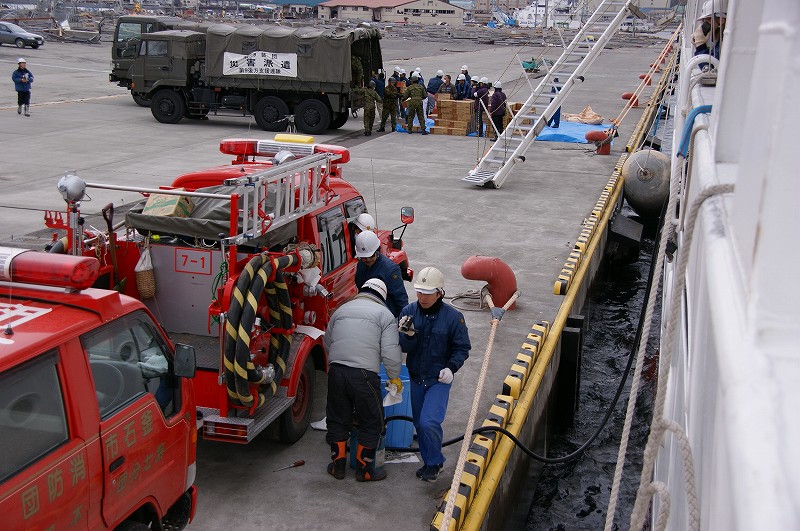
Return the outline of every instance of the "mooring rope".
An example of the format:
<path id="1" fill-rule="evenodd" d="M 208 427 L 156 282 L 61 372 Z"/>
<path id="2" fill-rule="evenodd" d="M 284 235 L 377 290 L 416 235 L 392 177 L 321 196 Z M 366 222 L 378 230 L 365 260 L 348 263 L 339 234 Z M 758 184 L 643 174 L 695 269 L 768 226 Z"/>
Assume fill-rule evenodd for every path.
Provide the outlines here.
<path id="1" fill-rule="evenodd" d="M 497 326 L 502 318 L 502 314 L 497 318 L 492 312 L 491 326 L 487 346 L 476 386 L 476 391 L 456 467 L 452 481 L 442 520 L 439 529 L 447 530 L 451 519 L 458 491 L 458 487 L 461 481 L 468 451 L 472 441 L 471 435 L 474 427 L 491 355 Z M 505 312 L 516 301 L 521 292 L 516 291 L 501 309 Z M 485 298 L 487 304 L 490 309 L 495 309 L 490 293 L 486 293 Z"/>
<path id="2" fill-rule="evenodd" d="M 680 300 L 685 284 L 687 266 L 696 222 L 700 209 L 706 200 L 717 195 L 734 192 L 734 184 L 718 184 L 703 188 L 690 206 L 681 244 L 676 277 L 670 296 L 669 314 L 666 327 L 666 339 L 660 352 L 661 356 L 656 399 L 650 433 L 644 454 L 644 460 L 639 489 L 631 518 L 631 529 L 642 529 L 648 510 L 648 502 L 652 496 L 648 491 L 647 486 L 653 483 L 650 480 L 663 436 L 667 431 L 671 431 L 678 436 L 684 461 L 684 470 L 689 522 L 688 530 L 698 530 L 700 526 L 700 513 L 696 490 L 693 458 L 690 445 L 684 429 L 678 424 L 663 416 L 666 398 L 673 346 L 678 332 L 682 306 Z M 659 531 L 665 528 L 670 506 L 662 504 L 658 522 L 663 522 L 663 527 L 656 527 Z"/>

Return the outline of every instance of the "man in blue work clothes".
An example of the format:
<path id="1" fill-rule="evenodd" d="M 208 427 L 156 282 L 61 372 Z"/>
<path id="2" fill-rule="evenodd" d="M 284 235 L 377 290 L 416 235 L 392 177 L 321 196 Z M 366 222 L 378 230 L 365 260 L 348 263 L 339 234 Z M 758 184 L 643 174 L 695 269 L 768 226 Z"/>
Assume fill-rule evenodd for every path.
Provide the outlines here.
<path id="1" fill-rule="evenodd" d="M 356 287 L 360 289 L 366 280 L 373 278 L 377 278 L 383 281 L 387 288 L 386 305 L 396 318 L 400 312 L 408 303 L 408 298 L 399 267 L 386 256 L 380 252 L 380 241 L 377 235 L 371 230 L 366 230 L 356 235 L 355 240 L 356 257 L 359 261 L 356 267 L 355 280 Z"/>
<path id="2" fill-rule="evenodd" d="M 419 274 L 414 284 L 418 299 L 404 308 L 400 314 L 399 325 L 401 349 L 407 353 L 406 363 L 409 372 L 412 413 L 421 455 L 424 465 L 416 471 L 416 476 L 425 481 L 435 481 L 446 460 L 441 450 L 443 438 L 442 424 L 444 420 L 454 375 L 462 366 L 469 355 L 471 347 L 467 327 L 462 313 L 444 302 L 444 281 L 442 273 L 435 267 L 425 267 Z"/>

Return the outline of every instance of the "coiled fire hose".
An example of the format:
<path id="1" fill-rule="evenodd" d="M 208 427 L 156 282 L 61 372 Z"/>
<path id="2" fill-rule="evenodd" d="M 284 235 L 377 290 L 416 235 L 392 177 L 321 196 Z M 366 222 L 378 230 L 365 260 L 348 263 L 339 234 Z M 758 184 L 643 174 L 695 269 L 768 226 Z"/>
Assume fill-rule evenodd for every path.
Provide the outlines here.
<path id="1" fill-rule="evenodd" d="M 259 254 L 250 260 L 238 278 L 232 296 L 225 328 L 225 336 L 223 344 L 225 380 L 229 399 L 234 406 L 251 408 L 254 400 L 250 388 L 251 384 L 271 384 L 259 390 L 257 405 L 262 405 L 265 400 L 274 394 L 286 368 L 285 362 L 291 345 L 292 316 L 288 290 L 281 269 L 296 265 L 300 258 L 293 254 L 272 258 L 266 254 Z M 269 311 L 269 326 L 272 330 L 268 359 L 276 372 L 269 383 L 265 368 L 256 368 L 251 359 L 250 334 L 258 314 L 258 303 L 265 294 Z"/>

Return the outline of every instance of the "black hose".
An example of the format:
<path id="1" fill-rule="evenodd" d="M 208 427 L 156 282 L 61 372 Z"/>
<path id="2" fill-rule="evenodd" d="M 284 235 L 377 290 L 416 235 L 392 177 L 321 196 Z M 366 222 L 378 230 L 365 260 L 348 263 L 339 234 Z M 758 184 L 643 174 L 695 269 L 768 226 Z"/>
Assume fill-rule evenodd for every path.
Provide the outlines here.
<path id="1" fill-rule="evenodd" d="M 660 238 L 663 237 L 662 232 L 665 216 L 666 202 L 663 207 L 652 255 L 648 280 L 644 298 L 645 304 L 642 305 L 636 336 L 630 352 L 624 373 L 614 397 L 605 414 L 599 426 L 591 437 L 576 450 L 569 454 L 561 457 L 551 458 L 538 455 L 532 451 L 507 430 L 498 426 L 486 426 L 474 429 L 472 435 L 487 432 L 499 432 L 510 438 L 514 444 L 530 457 L 537 461 L 548 464 L 557 464 L 570 462 L 578 459 L 597 438 L 605 427 L 613 412 L 623 391 L 631 368 L 636 355 L 643 330 L 645 311 L 651 290 Z M 408 452 L 418 452 L 419 448 L 386 447 L 387 451 Z M 406 416 L 387 416 L 385 422 L 396 420 L 413 421 L 413 418 Z M 464 435 L 443 442 L 442 446 L 448 446 L 464 440 Z"/>

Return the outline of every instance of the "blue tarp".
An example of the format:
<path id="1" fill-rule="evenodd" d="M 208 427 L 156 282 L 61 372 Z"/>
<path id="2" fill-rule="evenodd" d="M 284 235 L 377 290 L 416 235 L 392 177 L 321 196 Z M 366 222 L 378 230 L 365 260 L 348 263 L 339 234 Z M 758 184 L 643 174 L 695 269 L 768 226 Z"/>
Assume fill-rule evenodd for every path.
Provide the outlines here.
<path id="1" fill-rule="evenodd" d="M 396 128 L 396 132 L 408 133 L 405 127 L 405 121 L 398 121 Z M 430 128 L 434 126 L 435 124 L 434 120 L 430 118 L 426 118 L 425 123 L 426 121 L 426 130 L 430 133 Z M 416 118 L 415 116 L 413 125 L 419 125 L 417 116 Z"/>
<path id="2" fill-rule="evenodd" d="M 558 128 L 545 127 L 536 140 L 539 141 L 547 141 L 577 143 L 589 143 L 585 138 L 586 133 L 596 130 L 605 131 L 613 126 L 610 124 L 604 124 L 594 125 L 563 121 L 562 119 Z"/>

